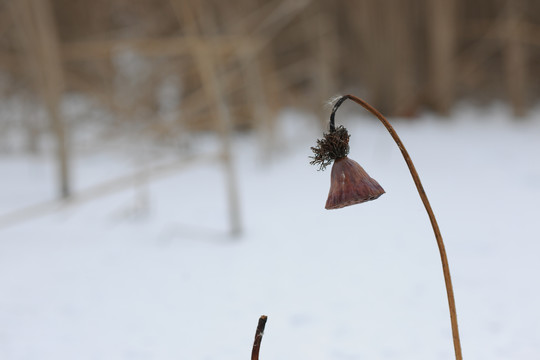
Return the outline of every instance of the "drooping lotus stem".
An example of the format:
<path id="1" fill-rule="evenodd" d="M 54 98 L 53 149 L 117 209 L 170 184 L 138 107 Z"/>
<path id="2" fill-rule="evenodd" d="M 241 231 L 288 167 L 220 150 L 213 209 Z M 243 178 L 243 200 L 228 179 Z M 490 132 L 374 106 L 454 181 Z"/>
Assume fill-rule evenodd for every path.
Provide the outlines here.
<path id="1" fill-rule="evenodd" d="M 363 100 L 353 95 L 344 95 L 338 99 L 334 105 L 330 118 L 329 134 L 325 134 L 325 139 L 318 141 L 318 147 L 312 149 L 315 153 L 314 160 L 310 163 L 318 164 L 323 168 L 335 159 L 334 168 L 340 159 L 348 159 L 345 153 L 337 157 L 327 150 L 334 143 L 335 133 L 343 127 L 335 128 L 335 113 L 345 100 L 350 99 L 363 107 L 379 119 L 386 128 L 396 143 L 401 152 L 408 167 L 422 201 L 426 210 L 432 226 L 440 254 L 448 301 L 453 339 L 454 348 L 456 360 L 462 360 L 462 357 L 455 302 L 448 261 L 445 248 L 438 224 L 417 172 L 411 159 L 405 147 L 392 126 L 384 116 L 374 108 Z M 347 181 L 352 181 L 359 177 L 360 181 L 358 186 L 365 186 L 366 178 L 367 174 L 361 176 L 352 174 L 351 172 L 342 172 L 340 182 Z M 381 195 L 384 190 L 380 189 L 383 191 L 376 196 L 369 198 L 369 195 L 361 201 L 350 201 L 352 191 L 348 190 L 342 193 L 347 198 L 340 207 L 374 199 Z M 338 185 L 332 181 L 330 192 L 330 196 L 333 191 L 338 191 Z M 348 133 L 347 135 L 347 154 L 348 152 Z"/>

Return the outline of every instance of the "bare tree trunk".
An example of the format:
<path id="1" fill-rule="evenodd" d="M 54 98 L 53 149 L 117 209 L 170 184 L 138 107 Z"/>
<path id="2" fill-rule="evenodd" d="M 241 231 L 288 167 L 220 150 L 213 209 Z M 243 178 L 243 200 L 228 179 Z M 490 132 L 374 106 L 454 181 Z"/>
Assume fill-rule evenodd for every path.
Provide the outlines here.
<path id="1" fill-rule="evenodd" d="M 429 67 L 428 71 L 430 95 L 430 101 L 436 110 L 446 115 L 449 113 L 454 100 L 456 67 L 455 66 L 456 4 L 456 0 L 427 0 L 427 23 L 429 47 L 428 50 Z"/>
<path id="2" fill-rule="evenodd" d="M 230 230 L 233 235 L 238 235 L 241 231 L 241 225 L 237 184 L 236 174 L 233 163 L 231 137 L 232 125 L 229 112 L 215 59 L 215 55 L 212 50 L 212 44 L 208 44 L 208 40 L 201 37 L 201 41 L 194 42 L 191 44 L 193 51 L 194 58 L 197 64 L 203 90 L 211 105 L 210 108 L 213 113 L 222 143 L 222 149 L 221 158 L 225 170 L 226 182 L 226 189 L 228 198 Z M 200 36 L 203 31 L 197 29 L 204 26 L 205 30 L 211 25 L 207 23 L 200 25 L 194 20 L 199 20 L 202 24 L 205 20 L 202 15 L 198 10 L 193 8 L 198 4 L 176 0 L 170 0 L 180 23 L 186 18 L 187 32 L 191 35 Z"/>
<path id="3" fill-rule="evenodd" d="M 416 109 L 417 97 L 417 91 L 415 91 L 415 40 L 412 28 L 412 19 L 414 16 L 413 8 L 414 2 L 404 2 L 400 0 L 396 0 L 386 2 L 391 6 L 384 10 L 388 14 L 389 42 L 393 50 L 392 64 L 388 71 L 392 70 L 394 75 L 392 81 L 393 82 L 391 90 L 392 94 L 391 109 L 393 113 L 399 116 L 412 116 Z"/>
<path id="4" fill-rule="evenodd" d="M 66 199 L 70 194 L 69 155 L 65 125 L 61 115 L 60 106 L 61 97 L 64 87 L 64 83 L 58 36 L 56 32 L 52 7 L 48 0 L 18 0 L 14 6 L 15 14 L 19 20 L 18 24 L 25 39 L 26 54 L 29 58 L 31 70 L 46 107 L 50 121 L 50 125 L 56 141 L 56 155 L 58 171 L 59 196 Z"/>
<path id="5" fill-rule="evenodd" d="M 525 116 L 526 80 L 527 74 L 526 51 L 525 47 L 521 40 L 521 36 L 520 21 L 523 15 L 523 8 L 524 4 L 523 0 L 507 0 L 506 5 L 506 18 L 504 24 L 504 35 L 506 33 L 504 53 L 506 82 L 509 96 L 513 109 L 514 115 L 520 117 Z"/>

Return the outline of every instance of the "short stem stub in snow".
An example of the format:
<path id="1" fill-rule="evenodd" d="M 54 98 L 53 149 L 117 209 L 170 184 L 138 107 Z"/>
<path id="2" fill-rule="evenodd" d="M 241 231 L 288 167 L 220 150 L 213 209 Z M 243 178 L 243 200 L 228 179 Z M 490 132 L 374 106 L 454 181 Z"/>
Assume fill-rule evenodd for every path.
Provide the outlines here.
<path id="1" fill-rule="evenodd" d="M 259 358 L 259 352 L 262 339 L 264 333 L 265 325 L 267 320 L 267 316 L 263 315 L 259 318 L 258 325 L 256 331 L 253 345 L 252 352 L 251 360 L 258 360 Z"/>

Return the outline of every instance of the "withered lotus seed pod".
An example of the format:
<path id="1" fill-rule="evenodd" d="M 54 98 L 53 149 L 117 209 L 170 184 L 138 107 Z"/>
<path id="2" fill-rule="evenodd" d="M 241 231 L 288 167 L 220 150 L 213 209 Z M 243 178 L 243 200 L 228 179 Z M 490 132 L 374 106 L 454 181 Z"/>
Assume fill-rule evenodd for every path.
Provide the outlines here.
<path id="1" fill-rule="evenodd" d="M 319 165 L 320 170 L 324 170 L 329 164 L 333 163 L 331 174 L 331 185 L 325 209 L 337 209 L 356 204 L 376 199 L 381 196 L 385 192 L 381 186 L 365 172 L 365 170 L 356 162 L 348 158 L 349 148 L 349 140 L 350 136 L 347 130 L 343 126 L 335 127 L 333 123 L 333 116 L 330 123 L 330 131 L 324 134 L 322 139 L 317 140 L 317 146 L 311 148 L 314 153 L 313 159 L 310 163 L 314 165 Z"/>
<path id="2" fill-rule="evenodd" d="M 336 159 L 332 167 L 331 176 L 331 184 L 325 209 L 337 209 L 352 205 L 357 204 L 376 199 L 385 193 L 384 189 L 380 186 L 378 182 L 370 177 L 360 165 L 355 161 L 346 157 Z"/>
<path id="3" fill-rule="evenodd" d="M 382 187 L 364 171 L 360 165 L 347 157 L 349 150 L 349 133 L 343 126 L 335 127 L 335 113 L 344 101 L 348 99 L 358 104 L 380 120 L 391 136 L 400 150 L 408 167 L 419 195 L 424 205 L 432 226 L 440 255 L 447 294 L 455 356 L 456 360 L 463 360 L 457 318 L 457 313 L 449 266 L 444 243 L 434 214 L 415 167 L 404 145 L 393 127 L 383 115 L 364 100 L 352 95 L 345 95 L 336 99 L 330 117 L 329 130 L 322 139 L 317 140 L 317 145 L 311 148 L 314 155 L 310 164 L 319 166 L 319 170 L 323 170 L 334 161 L 331 174 L 331 185 L 325 209 L 335 209 L 376 199 L 385 192 Z"/>

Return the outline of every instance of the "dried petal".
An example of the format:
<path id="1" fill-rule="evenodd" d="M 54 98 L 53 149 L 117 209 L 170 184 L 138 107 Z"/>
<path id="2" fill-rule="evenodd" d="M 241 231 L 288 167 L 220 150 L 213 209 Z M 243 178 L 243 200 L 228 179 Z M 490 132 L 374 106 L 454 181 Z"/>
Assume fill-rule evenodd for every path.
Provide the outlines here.
<path id="1" fill-rule="evenodd" d="M 386 192 L 375 180 L 371 178 L 359 164 L 347 157 L 343 157 L 334 162 L 331 173 L 331 184 L 329 193 L 325 208 L 328 209 L 336 209 L 351 205 L 357 204 L 376 199 Z"/>

